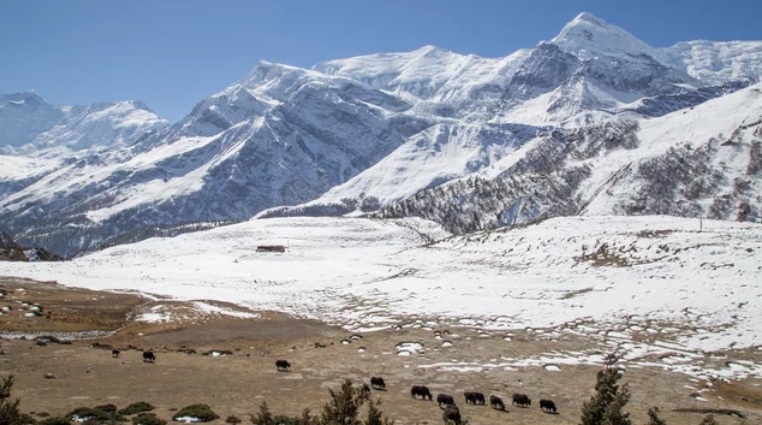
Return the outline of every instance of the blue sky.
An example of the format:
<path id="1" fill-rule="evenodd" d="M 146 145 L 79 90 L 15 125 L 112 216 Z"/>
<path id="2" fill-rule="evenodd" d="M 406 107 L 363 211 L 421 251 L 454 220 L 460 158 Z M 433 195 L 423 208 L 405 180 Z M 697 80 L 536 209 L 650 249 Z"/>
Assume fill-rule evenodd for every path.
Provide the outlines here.
<path id="1" fill-rule="evenodd" d="M 373 1 L 351 0 L 215 0 L 135 0 L 129 1 L 75 0 L 68 1 L 4 0 L 0 2 L 0 94 L 34 89 L 49 102 L 61 104 L 85 104 L 100 101 L 141 99 L 163 117 L 176 121 L 189 112 L 195 103 L 244 76 L 260 59 L 306 67 L 325 60 L 383 51 L 409 51 L 429 43 L 459 52 L 492 57 L 507 55 L 519 48 L 532 47 L 540 40 L 552 38 L 564 25 L 581 11 L 588 11 L 602 19 L 622 27 L 653 46 L 662 47 L 683 40 L 701 39 L 718 40 L 762 40 L 762 0 L 600 0 L 596 1 L 554 0 L 381 0 Z"/>

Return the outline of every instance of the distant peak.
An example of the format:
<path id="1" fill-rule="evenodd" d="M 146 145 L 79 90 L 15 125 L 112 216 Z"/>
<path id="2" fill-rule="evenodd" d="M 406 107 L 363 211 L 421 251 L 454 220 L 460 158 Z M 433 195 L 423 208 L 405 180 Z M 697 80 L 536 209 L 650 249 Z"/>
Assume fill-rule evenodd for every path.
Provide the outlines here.
<path id="1" fill-rule="evenodd" d="M 550 42 L 557 45 L 563 50 L 576 55 L 584 59 L 597 56 L 601 54 L 617 56 L 636 55 L 646 54 L 657 59 L 661 59 L 662 54 L 656 49 L 648 45 L 622 28 L 607 22 L 587 12 L 582 12 L 566 25 L 556 37 Z"/>
<path id="2" fill-rule="evenodd" d="M 437 46 L 431 45 L 425 45 L 416 50 L 412 53 L 424 56 L 437 56 L 442 54 L 451 53 L 451 51 Z"/>
<path id="3" fill-rule="evenodd" d="M 573 19 L 570 23 L 579 22 L 588 22 L 592 24 L 600 26 L 604 26 L 604 27 L 608 25 L 608 23 L 598 18 L 592 14 L 588 12 L 582 12 Z"/>

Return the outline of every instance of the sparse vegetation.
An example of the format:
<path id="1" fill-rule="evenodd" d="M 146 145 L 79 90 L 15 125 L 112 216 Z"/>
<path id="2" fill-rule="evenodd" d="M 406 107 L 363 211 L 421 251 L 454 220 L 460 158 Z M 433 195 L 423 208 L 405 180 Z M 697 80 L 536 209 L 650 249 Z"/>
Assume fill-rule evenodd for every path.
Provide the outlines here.
<path id="1" fill-rule="evenodd" d="M 606 367 L 602 370 L 598 371 L 595 389 L 596 393 L 583 406 L 580 425 L 631 425 L 632 423 L 629 417 L 629 413 L 624 412 L 623 409 L 630 399 L 630 392 L 627 383 L 620 387 L 617 383 L 622 378 L 622 369 L 616 366 L 618 359 L 615 355 L 608 355 L 606 363 Z"/>
<path id="2" fill-rule="evenodd" d="M 596 266 L 607 266 L 626 267 L 630 265 L 627 260 L 611 249 L 607 243 L 603 243 L 594 251 L 589 253 L 583 252 L 580 256 L 574 257 L 577 262 L 587 261 L 591 262 Z"/>
<path id="3" fill-rule="evenodd" d="M 648 425 L 666 425 L 666 422 L 659 417 L 658 415 L 659 409 L 656 407 L 654 407 L 649 409 L 647 413 L 649 420 Z"/>
<path id="4" fill-rule="evenodd" d="M 713 415 L 712 414 L 708 414 L 702 421 L 699 425 L 719 425 L 717 421 L 715 420 Z"/>
<path id="5" fill-rule="evenodd" d="M 324 406 L 320 416 L 312 416 L 309 409 L 305 409 L 300 418 L 284 416 L 273 416 L 265 402 L 260 405 L 259 413 L 251 416 L 252 425 L 392 425 L 392 421 L 385 417 L 379 408 L 380 402 L 371 400 L 368 394 L 363 392 L 361 388 L 354 386 L 350 380 L 345 380 L 340 389 L 336 391 L 329 389 L 331 398 Z M 362 406 L 369 401 L 365 421 L 360 419 L 360 413 Z"/>
<path id="6" fill-rule="evenodd" d="M 60 417 L 50 417 L 38 422 L 38 425 L 72 425 L 72 422 L 68 419 Z"/>
<path id="7" fill-rule="evenodd" d="M 241 422 L 241 419 L 236 416 L 232 415 L 230 415 L 226 418 L 225 422 L 229 424 L 237 424 Z"/>
<path id="8" fill-rule="evenodd" d="M 157 417 L 154 413 L 140 413 L 132 419 L 132 425 L 166 425 L 166 421 Z"/>
<path id="9" fill-rule="evenodd" d="M 110 405 L 106 405 L 93 408 L 86 407 L 82 407 L 75 409 L 67 414 L 65 417 L 72 421 L 83 422 L 87 422 L 91 424 L 122 422 L 127 421 L 124 417 L 116 412 L 116 406 Z M 103 410 L 99 407 L 104 407 L 108 410 Z M 113 407 L 113 411 L 109 410 Z"/>
<path id="10" fill-rule="evenodd" d="M 185 407 L 179 410 L 172 418 L 174 421 L 178 421 L 179 418 L 187 418 L 185 417 L 196 418 L 200 422 L 207 422 L 220 418 L 217 414 L 213 412 L 209 406 L 205 404 L 194 404 Z"/>
<path id="11" fill-rule="evenodd" d="M 125 408 L 119 410 L 118 413 L 121 415 L 132 415 L 150 411 L 154 410 L 154 406 L 147 402 L 141 401 L 142 402 L 137 402 L 131 404 Z"/>
<path id="12" fill-rule="evenodd" d="M 251 415 L 252 424 L 257 425 L 274 425 L 273 417 L 267 405 L 267 403 L 263 401 L 260 406 L 259 411 L 256 415 Z"/>
<path id="13" fill-rule="evenodd" d="M 112 404 L 105 404 L 107 405 L 102 405 L 94 407 L 95 410 L 100 410 L 109 413 L 116 413 L 118 409 L 116 405 Z"/>
<path id="14" fill-rule="evenodd" d="M 11 400 L 11 392 L 13 385 L 14 376 L 10 375 L 2 380 L 0 384 L 0 424 L 19 425 L 29 422 L 24 422 L 25 419 L 19 410 L 20 399 Z"/>
<path id="15" fill-rule="evenodd" d="M 321 423 L 324 425 L 361 425 L 362 423 L 359 419 L 359 411 L 363 404 L 368 401 L 369 395 L 353 385 L 351 381 L 346 379 L 338 392 L 329 388 L 330 401 L 324 405 L 321 417 Z"/>

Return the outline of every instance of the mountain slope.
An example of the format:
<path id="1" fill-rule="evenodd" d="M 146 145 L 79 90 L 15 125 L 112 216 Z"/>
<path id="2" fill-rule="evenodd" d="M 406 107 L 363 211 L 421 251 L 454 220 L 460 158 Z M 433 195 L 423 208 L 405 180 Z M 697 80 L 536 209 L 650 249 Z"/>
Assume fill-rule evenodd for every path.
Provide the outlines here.
<path id="1" fill-rule="evenodd" d="M 762 216 L 762 204 L 758 195 L 762 192 L 762 83 L 710 101 L 689 110 L 681 111 L 645 121 L 633 115 L 616 116 L 601 124 L 570 130 L 557 129 L 528 142 L 493 174 L 466 178 L 419 193 L 405 201 L 382 209 L 380 217 L 418 216 L 440 222 L 453 232 L 465 232 L 504 225 L 519 224 L 559 215 L 660 214 L 694 217 L 704 217 L 757 222 Z"/>
<path id="2" fill-rule="evenodd" d="M 0 219 L 7 220 L 20 241 L 42 243 L 69 256 L 124 231 L 145 226 L 172 225 L 192 222 L 244 219 L 267 207 L 305 202 L 367 168 L 390 153 L 406 139 L 429 125 L 425 120 L 404 113 L 410 106 L 399 99 L 349 79 L 281 65 L 261 63 L 244 79 L 199 103 L 187 117 L 175 125 L 147 136 L 130 146 L 91 154 L 75 162 L 71 162 L 0 201 Z"/>
<path id="3" fill-rule="evenodd" d="M 40 245 L 68 256 L 140 231 L 203 222 L 245 220 L 257 214 L 264 216 L 301 214 L 330 215 L 370 212 L 383 208 L 385 215 L 419 214 L 446 221 L 451 230 L 465 230 L 530 220 L 545 215 L 566 215 L 594 209 L 603 198 L 582 189 L 583 182 L 600 182 L 596 168 L 606 169 L 619 146 L 640 146 L 638 128 L 646 128 L 651 117 L 667 117 L 746 87 L 762 75 L 762 42 L 687 42 L 665 49 L 651 47 L 622 29 L 584 12 L 566 25 L 556 37 L 502 58 L 482 58 L 428 46 L 409 53 L 384 53 L 324 62 L 309 70 L 263 61 L 237 82 L 199 102 L 185 118 L 169 127 L 136 101 L 80 107 L 53 107 L 32 93 L 0 97 L 0 135 L 13 135 L 13 142 L 3 141 L 0 162 L 7 165 L 0 174 L 0 219 L 23 244 Z M 732 218 L 739 207 L 757 188 L 741 182 L 738 191 L 728 194 L 726 206 L 680 198 L 679 189 L 668 192 L 684 206 L 648 207 L 642 211 L 664 212 Z M 635 201 L 620 199 L 602 210 L 620 213 L 640 213 Z M 680 152 L 680 158 L 717 170 L 720 153 L 693 159 Z M 718 196 L 725 186 L 707 174 L 708 189 L 692 189 Z M 651 164 L 662 174 L 680 168 L 682 163 Z M 639 179 L 620 191 L 634 196 L 644 182 Z M 724 124 L 742 125 L 730 112 Z M 744 218 L 756 217 L 754 204 Z M 752 152 L 741 143 L 743 154 Z"/>

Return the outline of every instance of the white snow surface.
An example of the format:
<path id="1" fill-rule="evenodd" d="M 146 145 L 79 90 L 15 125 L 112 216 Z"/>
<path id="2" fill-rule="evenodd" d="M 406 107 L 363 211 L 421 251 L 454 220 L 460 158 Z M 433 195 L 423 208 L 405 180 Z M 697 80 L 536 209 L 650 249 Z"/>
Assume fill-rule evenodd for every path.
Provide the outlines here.
<path id="1" fill-rule="evenodd" d="M 702 81 L 715 84 L 720 84 L 726 81 L 749 79 L 756 81 L 762 80 L 762 41 L 739 41 L 717 42 L 702 40 L 681 42 L 669 48 L 665 49 L 665 53 L 675 65 L 685 67 L 690 75 Z"/>
<path id="2" fill-rule="evenodd" d="M 391 221 L 338 218 L 297 218 L 257 220 L 201 232 L 111 248 L 64 263 L 0 263 L 0 274 L 56 281 L 66 285 L 107 290 L 131 290 L 189 300 L 219 300 L 254 309 L 272 309 L 315 318 L 356 330 L 371 330 L 414 320 L 487 329 L 540 328 L 553 327 L 582 319 L 613 325 L 639 317 L 653 322 L 650 326 L 639 322 L 632 329 L 645 329 L 657 322 L 676 331 L 672 345 L 698 350 L 756 346 L 762 338 L 758 324 L 762 318 L 762 235 L 761 225 L 657 216 L 636 217 L 581 217 L 557 218 L 523 228 L 451 237 L 430 245 L 430 238 L 441 239 L 448 235 L 432 223 L 416 219 Z M 257 245 L 280 244 L 289 246 L 286 255 L 266 255 L 256 252 Z"/>
<path id="3" fill-rule="evenodd" d="M 383 204 L 388 204 L 406 199 L 421 190 L 438 185 L 447 181 L 465 176 L 499 161 L 514 152 L 520 144 L 516 137 L 509 132 L 479 124 L 461 124 L 455 125 L 437 124 L 411 137 L 408 141 L 377 163 L 343 184 L 336 186 L 317 199 L 304 205 L 338 203 L 344 198 L 362 199 L 366 195 L 375 197 Z"/>
<path id="4" fill-rule="evenodd" d="M 646 54 L 656 59 L 663 59 L 664 55 L 660 50 L 648 45 L 623 29 L 600 19 L 587 12 L 583 12 L 568 23 L 557 36 L 550 41 L 568 52 L 573 53 L 585 60 L 603 55 L 608 56 L 618 56 L 625 57 Z"/>
<path id="5" fill-rule="evenodd" d="M 381 53 L 328 61 L 314 66 L 315 70 L 331 75 L 342 75 L 369 85 L 375 88 L 388 90 L 410 101 L 432 100 L 440 101 L 456 101 L 465 100 L 475 90 L 488 85 L 503 87 L 509 83 L 512 76 L 530 52 L 523 49 L 505 57 L 497 58 L 484 58 L 472 54 L 464 55 L 434 46 L 428 45 L 411 52 Z"/>

